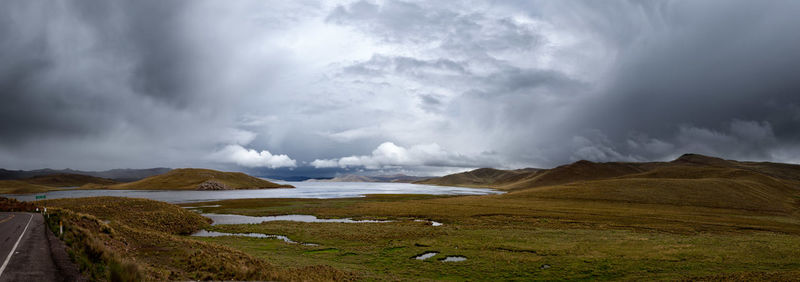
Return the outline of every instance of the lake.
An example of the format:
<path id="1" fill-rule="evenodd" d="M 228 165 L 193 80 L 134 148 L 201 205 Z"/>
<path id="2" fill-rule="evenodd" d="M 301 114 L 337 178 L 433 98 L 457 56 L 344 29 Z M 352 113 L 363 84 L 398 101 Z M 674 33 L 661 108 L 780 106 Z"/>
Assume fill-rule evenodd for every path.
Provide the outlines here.
<path id="1" fill-rule="evenodd" d="M 233 199 L 264 198 L 339 198 L 362 197 L 368 194 L 418 194 L 441 195 L 476 195 L 499 194 L 503 192 L 492 189 L 424 185 L 404 183 L 377 183 L 355 182 L 278 182 L 292 185 L 297 188 L 239 190 L 207 191 L 184 190 L 182 191 L 168 190 L 81 190 L 53 191 L 45 193 L 47 199 L 72 198 L 102 196 L 108 196 L 142 198 L 174 203 L 200 202 Z M 23 201 L 31 201 L 39 194 L 11 195 L 1 195 L 6 197 L 13 198 Z"/>

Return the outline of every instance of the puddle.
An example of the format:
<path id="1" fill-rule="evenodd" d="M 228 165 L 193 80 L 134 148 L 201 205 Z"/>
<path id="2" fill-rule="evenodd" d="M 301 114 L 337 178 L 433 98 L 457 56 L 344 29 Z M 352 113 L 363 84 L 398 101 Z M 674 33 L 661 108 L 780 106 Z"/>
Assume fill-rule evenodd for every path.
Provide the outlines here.
<path id="1" fill-rule="evenodd" d="M 449 256 L 439 260 L 442 262 L 455 262 L 466 261 L 467 259 L 466 257 L 462 256 Z"/>
<path id="2" fill-rule="evenodd" d="M 230 233 L 211 231 L 201 230 L 191 235 L 191 236 L 202 237 L 210 237 L 233 236 L 237 236 L 259 238 L 265 238 L 278 239 L 288 243 L 295 244 L 299 244 L 307 246 L 319 246 L 318 244 L 310 243 L 302 243 L 294 241 L 285 236 L 281 235 L 266 234 L 256 233 Z"/>
<path id="3" fill-rule="evenodd" d="M 308 222 L 349 223 L 380 223 L 393 222 L 389 220 L 354 220 L 349 218 L 333 219 L 321 219 L 311 215 L 292 215 L 270 216 L 257 217 L 255 216 L 247 216 L 231 214 L 219 214 L 207 213 L 202 215 L 213 220 L 212 225 L 233 224 L 256 224 L 269 221 L 285 221 Z"/>
<path id="4" fill-rule="evenodd" d="M 444 225 L 442 223 L 431 220 L 416 219 L 415 222 L 427 222 L 431 224 L 429 225 L 436 226 L 440 226 Z"/>
<path id="5" fill-rule="evenodd" d="M 424 260 L 432 257 L 440 253 L 437 252 L 426 252 L 422 254 L 414 257 L 414 259 L 420 260 Z"/>

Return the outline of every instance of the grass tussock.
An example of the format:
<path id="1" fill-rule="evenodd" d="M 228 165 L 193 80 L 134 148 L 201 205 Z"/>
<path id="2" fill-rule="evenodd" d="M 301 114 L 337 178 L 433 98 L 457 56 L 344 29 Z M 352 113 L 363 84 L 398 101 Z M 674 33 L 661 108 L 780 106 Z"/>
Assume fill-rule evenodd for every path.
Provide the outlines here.
<path id="1" fill-rule="evenodd" d="M 49 215 L 46 219 L 49 227 L 65 244 L 68 248 L 68 253 L 70 257 L 78 266 L 83 275 L 93 281 L 141 281 L 144 277 L 142 269 L 135 263 L 114 250 L 124 248 L 125 244 L 119 241 L 116 233 L 112 227 L 93 216 L 58 208 L 50 209 Z M 63 224 L 63 235 L 61 232 L 60 224 Z"/>
<path id="2" fill-rule="evenodd" d="M 36 205 L 32 203 L 28 202 L 21 202 L 15 199 L 11 198 L 0 197 L 0 211 L 7 212 L 31 212 L 36 209 Z"/>
<path id="3" fill-rule="evenodd" d="M 44 202 L 49 206 L 64 208 L 76 212 L 94 215 L 104 220 L 108 220 L 129 226 L 172 234 L 189 234 L 209 225 L 210 220 L 197 214 L 174 205 L 162 202 L 144 199 L 113 197 L 92 197 L 88 198 L 79 198 L 48 200 Z"/>
<path id="4" fill-rule="evenodd" d="M 57 230 L 59 221 L 64 222 L 65 232 L 62 238 L 70 248 L 69 252 L 85 274 L 93 280 L 129 281 L 153 280 L 157 281 L 172 280 L 260 280 L 305 281 L 352 280 L 355 275 L 326 266 L 277 267 L 263 258 L 257 258 L 238 250 L 177 235 L 187 233 L 209 225 L 206 219 L 196 214 L 170 204 L 150 200 L 106 197 L 48 200 L 48 205 L 57 207 L 50 219 L 51 227 Z"/>

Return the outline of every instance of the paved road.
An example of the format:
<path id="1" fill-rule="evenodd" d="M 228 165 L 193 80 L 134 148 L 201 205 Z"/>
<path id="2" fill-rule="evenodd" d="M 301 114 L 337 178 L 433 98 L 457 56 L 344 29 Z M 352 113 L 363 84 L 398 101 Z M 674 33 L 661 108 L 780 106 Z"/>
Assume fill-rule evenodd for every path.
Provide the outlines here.
<path id="1" fill-rule="evenodd" d="M 45 226 L 43 215 L 36 213 L 0 213 L 0 264 L 0 282 L 9 281 L 72 281 L 80 278 L 75 276 L 77 271 L 66 256 L 63 245 Z"/>

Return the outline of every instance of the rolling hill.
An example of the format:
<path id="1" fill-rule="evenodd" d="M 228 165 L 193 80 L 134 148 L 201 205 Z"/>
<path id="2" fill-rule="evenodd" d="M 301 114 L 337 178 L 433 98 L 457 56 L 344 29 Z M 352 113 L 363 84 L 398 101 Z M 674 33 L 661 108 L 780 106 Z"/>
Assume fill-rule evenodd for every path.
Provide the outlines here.
<path id="1" fill-rule="evenodd" d="M 78 187 L 88 185 L 111 185 L 119 183 L 113 180 L 85 175 L 75 174 L 51 174 L 49 175 L 43 175 L 17 180 L 0 180 L 0 193 L 10 193 L 14 194 L 31 193 L 40 193 L 49 191 L 62 189 L 66 187 Z"/>
<path id="2" fill-rule="evenodd" d="M 78 174 L 53 174 L 51 175 L 47 175 L 37 176 L 21 180 L 29 183 L 39 185 L 55 187 L 76 187 L 91 183 L 95 184 L 108 185 L 117 184 L 118 182 L 110 179 Z"/>
<path id="3" fill-rule="evenodd" d="M 475 170 L 454 174 L 448 175 L 441 177 L 422 180 L 413 182 L 417 184 L 425 184 L 451 186 L 480 187 L 491 187 L 498 188 L 509 184 L 516 183 L 523 180 L 535 177 L 545 170 L 530 168 L 515 170 L 502 170 L 490 168 L 481 168 Z"/>
<path id="4" fill-rule="evenodd" d="M 613 162 L 599 163 L 583 160 L 549 169 L 536 169 L 530 168 L 515 170 L 504 170 L 485 168 L 418 181 L 413 183 L 452 186 L 477 187 L 486 187 L 510 191 L 521 190 L 530 188 L 566 184 L 576 182 L 617 178 L 687 178 L 691 179 L 706 178 L 723 178 L 750 172 L 749 176 L 758 177 L 758 181 L 778 180 L 782 182 L 800 182 L 800 165 L 764 162 L 741 162 L 694 154 L 686 154 L 670 162 L 649 162 L 635 163 Z"/>
<path id="5" fill-rule="evenodd" d="M 796 211 L 800 200 L 800 165 L 759 162 L 742 162 L 692 154 L 686 154 L 671 162 L 625 163 L 616 162 L 598 163 L 583 161 L 544 170 L 499 170 L 486 168 L 422 181 L 415 183 L 472 187 L 481 186 L 509 191 L 500 197 L 512 199 L 525 199 L 529 198 L 580 201 L 591 201 L 682 206 L 752 210 L 767 212 L 792 213 Z"/>
<path id="6" fill-rule="evenodd" d="M 46 168 L 47 169 L 29 170 L 12 170 L 0 169 L 0 180 L 17 180 L 30 178 L 34 177 L 61 174 L 71 174 L 84 175 L 110 179 L 120 182 L 127 182 L 139 180 L 151 176 L 165 173 L 171 170 L 170 168 L 129 169 L 114 169 L 103 171 L 86 171 L 67 169 L 57 170 Z"/>
<path id="7" fill-rule="evenodd" d="M 163 174 L 149 177 L 138 181 L 106 186 L 101 188 L 115 189 L 154 190 L 224 190 L 247 189 L 284 188 L 295 188 L 290 185 L 284 185 L 275 183 L 238 172 L 224 172 L 206 169 L 194 169 L 187 168 L 183 169 L 175 169 Z"/>

